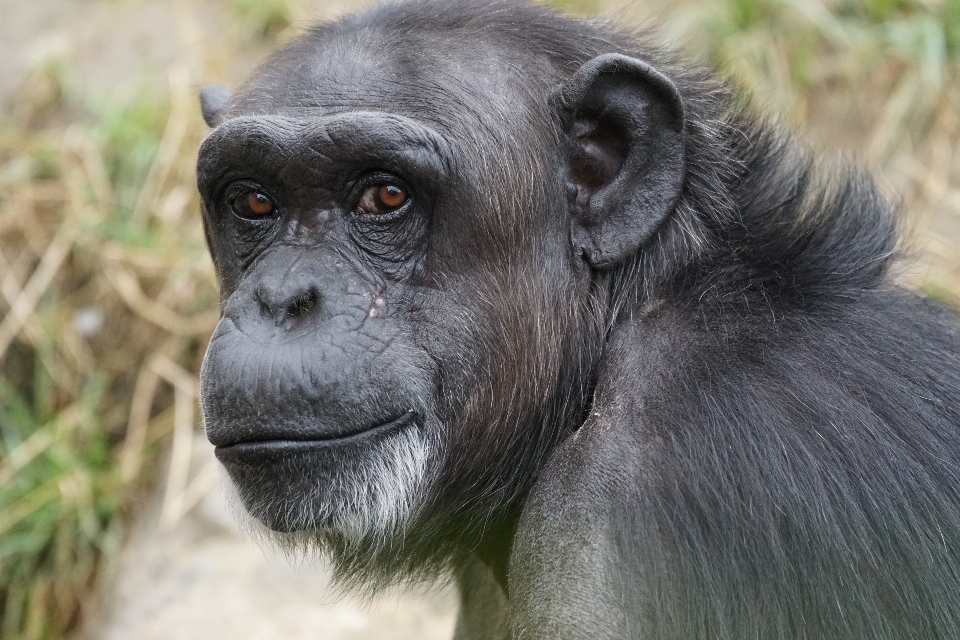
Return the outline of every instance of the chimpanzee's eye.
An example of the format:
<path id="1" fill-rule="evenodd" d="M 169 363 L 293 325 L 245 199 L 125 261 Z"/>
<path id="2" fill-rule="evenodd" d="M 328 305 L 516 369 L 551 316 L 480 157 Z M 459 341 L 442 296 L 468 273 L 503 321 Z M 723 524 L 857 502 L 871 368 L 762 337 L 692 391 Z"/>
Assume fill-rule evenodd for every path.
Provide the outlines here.
<path id="1" fill-rule="evenodd" d="M 397 184 L 377 184 L 366 188 L 354 210 L 358 214 L 385 214 L 400 208 L 408 201 L 409 197 L 407 189 Z"/>
<path id="2" fill-rule="evenodd" d="M 243 194 L 235 198 L 231 201 L 231 205 L 235 213 L 242 218 L 253 219 L 259 219 L 269 216 L 275 212 L 276 208 L 276 204 L 269 196 L 262 192 L 258 191 L 252 191 Z"/>

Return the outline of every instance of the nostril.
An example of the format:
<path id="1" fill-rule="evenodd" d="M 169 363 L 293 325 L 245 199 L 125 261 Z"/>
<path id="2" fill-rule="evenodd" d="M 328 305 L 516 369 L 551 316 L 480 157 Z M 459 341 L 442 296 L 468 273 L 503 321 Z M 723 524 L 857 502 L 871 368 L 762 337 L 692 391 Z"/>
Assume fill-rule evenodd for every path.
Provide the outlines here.
<path id="1" fill-rule="evenodd" d="M 286 308 L 286 316 L 293 318 L 298 317 L 307 313 L 315 306 L 318 298 L 318 293 L 315 288 L 310 288 L 291 301 Z"/>
<path id="2" fill-rule="evenodd" d="M 306 315 L 315 307 L 319 300 L 319 293 L 316 287 L 310 287 L 291 295 L 283 295 L 282 291 L 272 291 L 263 287 L 258 287 L 253 294 L 262 317 L 272 319 L 278 327 L 290 320 Z"/>

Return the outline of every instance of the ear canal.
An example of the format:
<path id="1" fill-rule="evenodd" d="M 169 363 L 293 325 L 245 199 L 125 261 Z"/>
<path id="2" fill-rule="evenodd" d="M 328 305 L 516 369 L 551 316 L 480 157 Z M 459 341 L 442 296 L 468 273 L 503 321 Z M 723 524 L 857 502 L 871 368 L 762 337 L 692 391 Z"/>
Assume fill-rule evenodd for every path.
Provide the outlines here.
<path id="1" fill-rule="evenodd" d="M 227 89 L 218 85 L 208 85 L 201 88 L 199 96 L 202 116 L 206 124 L 213 129 L 219 122 L 219 117 L 232 98 L 232 93 Z"/>
<path id="2" fill-rule="evenodd" d="M 619 54 L 604 54 L 585 63 L 558 91 L 555 97 L 561 124 L 570 141 L 567 160 L 568 180 L 577 188 L 573 206 L 571 237 L 574 247 L 595 268 L 606 268 L 620 262 L 639 249 L 673 210 L 680 195 L 685 174 L 684 100 L 670 78 L 643 61 Z"/>

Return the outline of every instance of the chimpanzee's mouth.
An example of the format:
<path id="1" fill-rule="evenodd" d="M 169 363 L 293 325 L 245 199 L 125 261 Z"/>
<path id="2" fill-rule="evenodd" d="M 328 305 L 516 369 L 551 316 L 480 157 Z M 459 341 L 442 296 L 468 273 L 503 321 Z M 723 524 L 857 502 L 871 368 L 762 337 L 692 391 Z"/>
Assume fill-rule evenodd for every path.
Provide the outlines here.
<path id="1" fill-rule="evenodd" d="M 293 437 L 254 439 L 216 446 L 215 453 L 218 459 L 222 462 L 248 456 L 254 456 L 266 454 L 281 455 L 315 448 L 337 446 L 350 446 L 397 431 L 415 423 L 417 415 L 412 409 L 391 420 L 357 431 L 345 434 L 321 435 L 304 434 Z"/>

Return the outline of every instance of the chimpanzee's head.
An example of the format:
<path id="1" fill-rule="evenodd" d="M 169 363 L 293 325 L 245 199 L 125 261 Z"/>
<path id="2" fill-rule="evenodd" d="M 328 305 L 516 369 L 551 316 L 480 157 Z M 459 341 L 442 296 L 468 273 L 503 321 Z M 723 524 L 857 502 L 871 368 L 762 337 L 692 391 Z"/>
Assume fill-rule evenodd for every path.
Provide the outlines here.
<path id="1" fill-rule="evenodd" d="M 507 522 L 554 445 L 578 427 L 589 404 L 608 320 L 609 273 L 634 256 L 671 212 L 681 191 L 684 171 L 683 106 L 678 91 L 663 74 L 636 58 L 608 52 L 613 46 L 537 6 L 496 4 L 480 11 L 476 5 L 422 2 L 378 7 L 367 14 L 312 29 L 276 52 L 236 94 L 209 87 L 202 94 L 204 116 L 213 129 L 200 148 L 197 173 L 207 235 L 222 293 L 222 319 L 210 344 L 202 371 L 202 404 L 207 433 L 249 513 L 277 532 L 304 532 L 346 563 L 397 563 L 391 553 L 430 554 L 459 541 L 476 544 L 482 530 Z"/>

